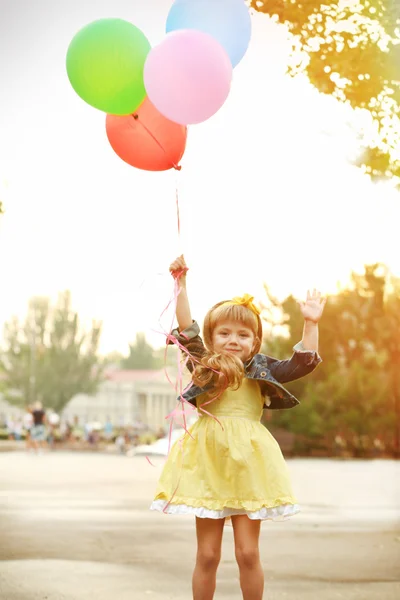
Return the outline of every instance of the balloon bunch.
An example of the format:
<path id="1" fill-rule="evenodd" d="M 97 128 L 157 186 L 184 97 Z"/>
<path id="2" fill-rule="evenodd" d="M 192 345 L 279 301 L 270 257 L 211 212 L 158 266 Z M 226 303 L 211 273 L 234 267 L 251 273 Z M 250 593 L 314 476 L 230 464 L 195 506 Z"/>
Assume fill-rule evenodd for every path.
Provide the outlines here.
<path id="1" fill-rule="evenodd" d="M 186 149 L 187 126 L 204 122 L 214 115 L 224 104 L 230 92 L 233 69 L 243 57 L 249 45 L 251 34 L 251 22 L 249 12 L 244 0 L 175 0 L 167 17 L 166 38 L 153 49 L 142 31 L 130 22 L 115 18 L 94 21 L 79 31 L 69 45 L 66 62 L 68 77 L 75 92 L 90 105 L 107 113 L 106 122 L 107 137 L 113 149 L 120 158 L 136 168 L 153 171 L 161 171 L 177 167 Z"/>

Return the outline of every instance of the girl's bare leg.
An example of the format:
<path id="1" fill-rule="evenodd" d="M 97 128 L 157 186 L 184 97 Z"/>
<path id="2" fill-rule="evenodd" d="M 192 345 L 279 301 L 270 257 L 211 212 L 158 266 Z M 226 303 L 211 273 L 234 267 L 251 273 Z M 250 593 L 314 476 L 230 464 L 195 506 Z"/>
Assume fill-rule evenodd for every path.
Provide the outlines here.
<path id="1" fill-rule="evenodd" d="M 260 560 L 259 549 L 259 539 L 261 520 L 250 520 L 246 515 L 238 515 L 232 517 L 232 522 L 234 531 L 235 553 L 236 559 L 239 567 L 240 577 L 240 584 L 243 596 L 243 600 L 262 600 L 264 585 L 264 574 Z"/>
<path id="2" fill-rule="evenodd" d="M 200 518 L 196 517 L 197 551 L 196 563 L 192 578 L 193 600 L 213 600 L 216 586 L 216 575 L 221 556 L 221 548 L 224 524 L 225 519 L 216 519 Z"/>

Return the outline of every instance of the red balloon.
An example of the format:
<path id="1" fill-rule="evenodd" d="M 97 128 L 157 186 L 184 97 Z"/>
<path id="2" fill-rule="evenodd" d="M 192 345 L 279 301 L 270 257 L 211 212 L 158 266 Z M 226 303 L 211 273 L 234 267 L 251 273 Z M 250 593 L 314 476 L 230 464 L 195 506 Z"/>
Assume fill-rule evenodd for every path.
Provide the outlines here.
<path id="1" fill-rule="evenodd" d="M 106 115 L 106 131 L 108 139 L 115 153 L 128 164 L 139 169 L 151 171 L 164 171 L 178 166 L 185 150 L 187 137 L 187 127 L 173 122 L 162 115 L 147 98 L 133 115 L 126 116 Z"/>

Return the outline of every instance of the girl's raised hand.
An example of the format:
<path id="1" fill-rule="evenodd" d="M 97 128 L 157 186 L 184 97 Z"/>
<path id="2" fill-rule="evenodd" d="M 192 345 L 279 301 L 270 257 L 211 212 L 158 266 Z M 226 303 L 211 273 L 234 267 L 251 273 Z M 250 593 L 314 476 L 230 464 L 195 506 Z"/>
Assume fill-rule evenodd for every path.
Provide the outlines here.
<path id="1" fill-rule="evenodd" d="M 326 303 L 326 298 L 322 298 L 321 293 L 315 289 L 314 289 L 312 293 L 308 290 L 307 293 L 307 297 L 305 302 L 298 302 L 304 319 L 316 323 L 320 320 Z"/>
<path id="2" fill-rule="evenodd" d="M 169 270 L 174 279 L 180 278 L 181 280 L 186 278 L 186 272 L 188 271 L 188 267 L 187 266 L 183 255 L 181 255 L 172 262 L 169 268 Z"/>

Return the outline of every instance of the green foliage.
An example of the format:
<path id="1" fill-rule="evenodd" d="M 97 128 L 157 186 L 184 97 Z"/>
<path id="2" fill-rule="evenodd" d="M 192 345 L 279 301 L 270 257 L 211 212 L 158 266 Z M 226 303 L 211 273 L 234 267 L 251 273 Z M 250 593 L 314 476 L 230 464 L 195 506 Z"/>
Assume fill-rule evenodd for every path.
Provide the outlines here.
<path id="1" fill-rule="evenodd" d="M 116 367 L 120 367 L 121 363 L 122 362 L 124 358 L 123 354 L 117 351 L 113 351 L 105 356 L 103 360 L 104 366 L 107 367 L 111 366 Z"/>
<path id="2" fill-rule="evenodd" d="M 147 341 L 144 333 L 137 333 L 135 342 L 129 345 L 129 355 L 121 360 L 121 368 L 126 369 L 138 370 L 145 369 L 158 369 L 157 362 L 154 356 L 154 351 L 151 345 Z"/>
<path id="3" fill-rule="evenodd" d="M 355 163 L 373 178 L 395 178 L 400 181 L 400 158 L 398 149 L 400 144 L 400 15 L 396 0 L 310 0 L 299 2 L 292 0 L 250 0 L 249 4 L 255 10 L 264 13 L 286 25 L 291 35 L 292 47 L 292 60 L 287 70 L 292 77 L 304 72 L 313 85 L 322 93 L 330 95 L 358 110 L 368 111 L 373 135 L 368 135 L 362 128 L 358 133 L 362 151 Z"/>
<path id="4" fill-rule="evenodd" d="M 353 273 L 349 287 L 329 298 L 320 325 L 320 353 L 324 361 L 312 375 L 287 385 L 288 389 L 303 402 L 295 410 L 274 412 L 272 419 L 274 424 L 309 439 L 321 439 L 332 440 L 339 431 L 356 447 L 359 439 L 367 437 L 370 441 L 378 437 L 385 440 L 387 446 L 396 454 L 400 451 L 399 427 L 400 417 L 400 280 L 393 278 L 383 264 L 367 265 L 363 274 Z M 290 356 L 293 344 L 301 338 L 302 320 L 301 314 L 294 299 L 290 297 L 280 304 L 266 289 L 268 301 L 263 313 L 267 331 L 280 326 L 282 335 L 265 338 L 263 351 L 279 358 Z"/>
<path id="5" fill-rule="evenodd" d="M 127 357 L 122 357 L 120 363 L 121 369 L 144 370 L 157 370 L 162 368 L 165 366 L 176 366 L 177 362 L 177 351 L 175 346 L 169 346 L 167 354 L 165 354 L 165 348 L 155 349 L 147 342 L 145 334 L 140 332 L 136 336 L 135 342 L 129 345 L 129 353 Z"/>
<path id="6" fill-rule="evenodd" d="M 58 302 L 52 307 L 48 298 L 34 297 L 29 303 L 28 314 L 23 324 L 16 318 L 11 319 L 4 327 L 4 342 L 0 354 L 0 366 L 3 376 L 3 392 L 6 399 L 15 404 L 24 405 L 40 400 L 46 408 L 51 407 L 59 413 L 76 393 L 94 394 L 102 377 L 100 361 L 97 354 L 101 331 L 101 323 L 93 322 L 90 330 L 86 332 L 81 330 L 78 314 L 72 310 L 70 292 L 59 294 Z"/>
<path id="7" fill-rule="evenodd" d="M 182 364 L 182 358 L 177 346 L 173 345 L 169 345 L 166 352 L 165 348 L 155 349 L 154 353 L 157 363 L 155 364 L 161 365 L 157 368 L 169 367 L 173 367 L 173 371 L 178 368 L 177 363 L 178 359 Z"/>

